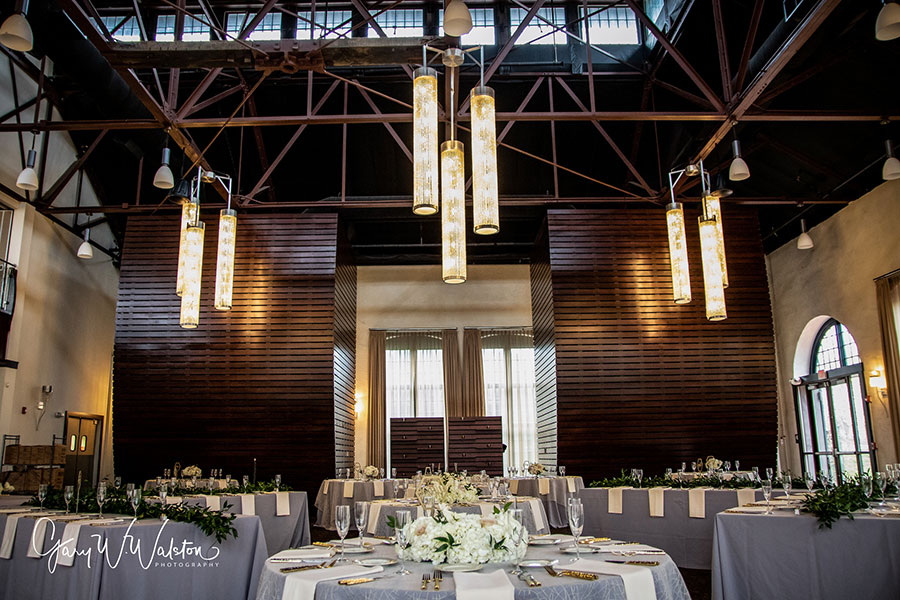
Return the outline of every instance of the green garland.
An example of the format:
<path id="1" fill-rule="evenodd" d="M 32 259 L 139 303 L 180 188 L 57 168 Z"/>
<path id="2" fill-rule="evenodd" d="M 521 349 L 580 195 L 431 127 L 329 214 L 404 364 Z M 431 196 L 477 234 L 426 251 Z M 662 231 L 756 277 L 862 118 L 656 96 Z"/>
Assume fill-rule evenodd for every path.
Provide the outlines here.
<path id="1" fill-rule="evenodd" d="M 163 506 L 159 503 L 147 503 L 143 498 L 137 508 L 137 518 L 141 519 L 152 518 L 158 519 L 164 516 L 172 521 L 194 524 L 207 535 L 214 536 L 219 543 L 230 537 L 236 538 L 238 534 L 233 525 L 236 516 L 227 512 L 231 505 L 225 502 L 219 511 L 199 506 L 189 505 L 182 503 Z M 124 488 L 117 489 L 111 486 L 107 490 L 103 510 L 109 514 L 135 515 L 134 509 L 128 499 Z M 82 487 L 78 507 L 78 511 L 99 511 L 100 507 L 96 497 L 96 491 L 92 488 Z M 50 487 L 42 506 L 47 509 L 62 510 L 66 509 L 63 491 Z M 37 507 L 41 504 L 38 497 L 34 496 L 29 503 Z M 69 509 L 73 511 L 77 508 L 74 497 L 69 504 Z"/>
<path id="2" fill-rule="evenodd" d="M 639 486 L 643 488 L 658 487 L 667 487 L 679 489 L 703 488 L 729 489 L 757 488 L 758 483 L 745 478 L 733 478 L 726 481 L 714 476 L 703 475 L 687 480 L 683 480 L 679 478 L 669 478 L 661 475 L 644 478 Z M 619 476 L 597 480 L 590 483 L 589 487 L 638 487 L 638 481 L 623 470 Z M 805 480 L 798 478 L 792 478 L 792 489 L 806 490 Z M 781 479 L 775 479 L 772 487 L 778 490 L 781 486 Z"/>

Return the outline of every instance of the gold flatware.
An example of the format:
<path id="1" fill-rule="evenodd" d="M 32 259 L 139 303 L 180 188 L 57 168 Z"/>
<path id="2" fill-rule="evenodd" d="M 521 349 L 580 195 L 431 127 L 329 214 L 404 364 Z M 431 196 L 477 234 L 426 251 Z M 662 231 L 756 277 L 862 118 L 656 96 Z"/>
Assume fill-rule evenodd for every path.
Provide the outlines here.
<path id="1" fill-rule="evenodd" d="M 332 548 L 336 546 L 335 545 L 330 543 L 322 542 L 312 542 L 312 544 L 310 545 L 316 546 Z"/>
<path id="2" fill-rule="evenodd" d="M 282 573 L 292 573 L 307 570 L 322 569 L 324 564 L 324 563 L 320 564 L 310 565 L 305 565 L 294 567 L 289 567 L 281 568 L 280 571 Z"/>
<path id="3" fill-rule="evenodd" d="M 422 577 L 421 590 L 426 590 L 430 581 L 430 575 L 424 573 Z"/>
<path id="4" fill-rule="evenodd" d="M 545 564 L 544 568 L 552 577 L 559 577 L 566 576 L 586 580 L 595 580 L 599 578 L 596 574 L 570 570 L 563 570 L 557 571 L 551 566 Z"/>
<path id="5" fill-rule="evenodd" d="M 605 560 L 605 562 L 630 565 L 636 566 L 653 567 L 659 566 L 660 563 L 657 561 L 644 561 L 622 560 Z"/>
<path id="6" fill-rule="evenodd" d="M 348 586 L 354 585 L 371 582 L 376 580 L 377 578 L 362 577 L 362 578 L 343 579 L 338 581 L 338 584 Z"/>
<path id="7" fill-rule="evenodd" d="M 542 584 L 532 575 L 530 574 L 526 574 L 526 580 L 530 587 L 541 587 Z"/>
<path id="8" fill-rule="evenodd" d="M 434 582 L 434 590 L 436 591 L 440 590 L 440 586 L 442 581 L 442 572 L 440 571 L 435 571 L 433 576 Z"/>
<path id="9" fill-rule="evenodd" d="M 611 538 L 607 537 L 593 537 L 591 538 L 587 538 L 579 540 L 579 544 L 589 544 L 607 541 L 611 541 Z"/>

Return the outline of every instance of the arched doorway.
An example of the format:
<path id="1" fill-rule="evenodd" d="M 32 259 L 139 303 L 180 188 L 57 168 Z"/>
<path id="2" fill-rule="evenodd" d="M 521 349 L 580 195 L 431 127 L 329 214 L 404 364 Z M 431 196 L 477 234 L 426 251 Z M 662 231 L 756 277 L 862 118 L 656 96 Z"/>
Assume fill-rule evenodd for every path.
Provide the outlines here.
<path id="1" fill-rule="evenodd" d="M 817 477 L 829 477 L 839 482 L 863 472 L 874 470 L 875 456 L 863 368 L 855 340 L 846 327 L 831 317 L 823 323 L 817 332 L 809 356 L 808 374 L 800 377 L 794 388 L 801 460 L 804 473 L 810 473 Z"/>

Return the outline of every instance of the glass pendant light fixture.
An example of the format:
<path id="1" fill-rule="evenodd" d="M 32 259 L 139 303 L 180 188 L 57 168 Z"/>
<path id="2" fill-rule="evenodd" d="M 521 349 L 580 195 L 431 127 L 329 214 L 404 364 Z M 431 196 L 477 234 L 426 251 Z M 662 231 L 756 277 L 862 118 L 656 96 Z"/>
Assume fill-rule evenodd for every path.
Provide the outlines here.
<path id="1" fill-rule="evenodd" d="M 482 46 L 481 53 L 481 85 L 472 89 L 470 98 L 471 115 L 473 200 L 473 211 L 474 233 L 484 235 L 499 233 L 499 208 L 497 174 L 495 106 L 494 90 L 484 85 L 484 60 Z"/>
<path id="2" fill-rule="evenodd" d="M 180 192 L 174 195 L 177 201 L 182 202 L 182 208 L 179 249 L 177 274 L 176 281 L 176 294 L 182 297 L 184 286 L 184 278 L 185 262 L 187 259 L 187 229 L 190 224 L 197 221 L 199 214 L 199 183 L 196 183 L 197 187 L 195 191 L 195 182 L 190 182 L 182 180 L 176 190 Z M 181 188 L 188 187 L 188 195 L 183 197 Z"/>
<path id="3" fill-rule="evenodd" d="M 732 181 L 742 181 L 748 179 L 750 176 L 750 171 L 748 165 L 741 155 L 741 150 L 740 141 L 736 139 L 732 143 L 733 153 L 733 159 L 729 168 L 729 179 Z"/>
<path id="4" fill-rule="evenodd" d="M 454 79 L 452 75 L 448 77 L 450 88 L 450 105 L 447 110 L 451 113 L 450 139 L 441 145 L 442 245 L 442 277 L 444 282 L 452 284 L 464 283 L 467 277 L 465 231 L 465 193 L 464 148 L 462 142 L 455 140 L 455 98 Z M 445 64 L 449 65 L 445 54 Z"/>
<path id="5" fill-rule="evenodd" d="M 15 12 L 7 18 L 0 26 L 0 43 L 8 48 L 22 52 L 27 52 L 33 49 L 33 34 L 29 23 L 26 17 L 28 6 L 28 0 L 20 1 L 16 5 Z"/>
<path id="6" fill-rule="evenodd" d="M 675 304 L 684 304 L 692 302 L 689 267 L 684 220 L 683 204 L 674 202 L 674 191 L 673 193 L 673 202 L 668 205 L 666 214 L 671 271 L 674 299 Z"/>
<path id="7" fill-rule="evenodd" d="M 156 187 L 162 189 L 170 189 L 174 187 L 174 177 L 169 165 L 170 159 L 170 150 L 168 147 L 164 147 L 160 166 L 154 175 L 153 184 Z"/>
<path id="8" fill-rule="evenodd" d="M 236 238 L 237 219 L 235 210 L 231 209 L 231 177 L 218 177 L 225 184 L 228 194 L 228 207 L 220 211 L 215 290 L 215 309 L 220 310 L 230 310 L 232 306 L 234 261 Z"/>
<path id="9" fill-rule="evenodd" d="M 194 329 L 198 327 L 201 286 L 204 238 L 205 234 L 205 224 L 196 219 L 187 225 L 185 236 L 185 257 L 183 277 L 183 289 L 181 297 L 180 326 L 186 329 Z"/>
<path id="10" fill-rule="evenodd" d="M 711 218 L 715 220 L 716 234 L 717 244 L 716 253 L 720 263 L 720 268 L 722 275 L 722 282 L 723 288 L 728 288 L 728 277 L 725 252 L 724 239 L 720 198 L 707 193 L 703 198 L 704 212 Z"/>
<path id="11" fill-rule="evenodd" d="M 427 66 L 426 47 L 423 47 L 423 67 L 414 71 L 413 96 L 413 150 L 414 158 L 413 213 L 420 215 L 434 215 L 439 209 L 438 153 L 437 71 Z"/>
<path id="12" fill-rule="evenodd" d="M 717 249 L 718 245 L 716 224 L 715 220 L 706 214 L 698 218 L 699 223 L 701 250 L 701 255 L 704 277 L 704 288 L 706 307 L 706 316 L 708 320 L 713 321 L 723 320 L 727 317 L 721 269 Z"/>

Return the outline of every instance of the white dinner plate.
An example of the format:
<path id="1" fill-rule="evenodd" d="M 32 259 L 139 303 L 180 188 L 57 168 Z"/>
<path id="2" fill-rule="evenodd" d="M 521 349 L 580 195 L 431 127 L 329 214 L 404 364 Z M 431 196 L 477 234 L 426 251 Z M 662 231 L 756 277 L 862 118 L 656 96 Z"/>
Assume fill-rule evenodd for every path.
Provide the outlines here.
<path id="1" fill-rule="evenodd" d="M 551 566 L 558 563 L 558 560 L 554 559 L 524 559 L 516 564 L 518 567 L 523 568 L 542 567 Z"/>
<path id="2" fill-rule="evenodd" d="M 560 548 L 560 552 L 568 554 L 592 554 L 598 552 L 597 549 L 590 546 L 581 546 L 577 549 L 574 545 L 569 547 Z"/>
<path id="3" fill-rule="evenodd" d="M 562 541 L 561 537 L 553 535 L 547 535 L 545 536 L 529 538 L 529 545 L 553 545 L 558 544 Z"/>
<path id="4" fill-rule="evenodd" d="M 358 546 L 345 546 L 344 550 L 344 554 L 364 554 L 371 553 L 375 550 L 370 546 L 364 546 L 361 548 Z M 335 554 L 338 555 L 341 551 L 339 546 L 335 548 Z"/>
<path id="5" fill-rule="evenodd" d="M 398 560 L 393 558 L 379 557 L 370 557 L 356 560 L 357 563 L 363 566 L 371 567 L 380 566 L 387 566 L 397 564 Z"/>
<path id="6" fill-rule="evenodd" d="M 436 567 L 439 570 L 443 572 L 469 572 L 481 570 L 484 566 L 481 564 L 443 564 Z"/>

